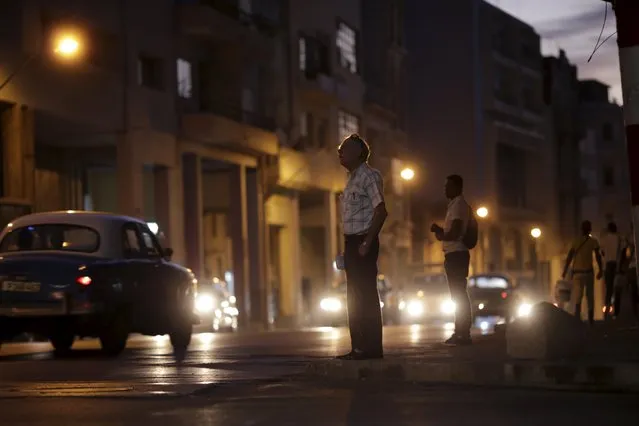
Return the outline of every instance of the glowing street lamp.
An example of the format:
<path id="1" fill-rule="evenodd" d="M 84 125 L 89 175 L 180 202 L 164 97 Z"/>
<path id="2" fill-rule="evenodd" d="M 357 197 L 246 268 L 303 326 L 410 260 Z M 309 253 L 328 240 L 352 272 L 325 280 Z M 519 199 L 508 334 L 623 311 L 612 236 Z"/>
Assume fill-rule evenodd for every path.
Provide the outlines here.
<path id="1" fill-rule="evenodd" d="M 476 211 L 477 216 L 481 218 L 485 218 L 487 217 L 489 213 L 488 209 L 484 206 L 480 206 Z"/>
<path id="2" fill-rule="evenodd" d="M 408 167 L 406 167 L 400 172 L 400 176 L 403 180 L 408 181 L 414 180 L 415 174 L 414 170 Z"/>
<path id="3" fill-rule="evenodd" d="M 80 38 L 75 34 L 67 32 L 63 32 L 58 35 L 54 40 L 54 53 L 59 56 L 66 59 L 72 59 L 76 57 L 80 54 L 81 48 L 82 46 Z"/>
<path id="4" fill-rule="evenodd" d="M 530 233 L 533 238 L 537 239 L 541 236 L 542 232 L 540 228 L 536 227 L 535 227 L 531 229 Z"/>

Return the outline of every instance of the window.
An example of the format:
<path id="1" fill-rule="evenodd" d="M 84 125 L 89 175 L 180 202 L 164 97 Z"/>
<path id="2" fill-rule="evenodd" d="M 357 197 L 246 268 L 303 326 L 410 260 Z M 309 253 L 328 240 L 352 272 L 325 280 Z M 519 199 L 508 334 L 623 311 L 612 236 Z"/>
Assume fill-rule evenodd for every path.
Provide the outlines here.
<path id="1" fill-rule="evenodd" d="M 0 252 L 11 252 L 30 251 L 34 250 L 41 251 L 51 250 L 90 253 L 97 251 L 99 247 L 100 241 L 98 232 L 90 228 L 81 226 L 71 225 L 45 224 L 47 225 L 34 225 L 15 229 L 7 234 L 0 245 Z"/>
<path id="2" fill-rule="evenodd" d="M 359 118 L 352 114 L 346 112 L 341 109 L 338 113 L 338 134 L 340 142 L 349 136 L 354 133 L 359 133 Z"/>
<path id="3" fill-rule="evenodd" d="M 611 141 L 613 138 L 613 132 L 612 125 L 609 123 L 605 123 L 602 127 L 602 138 L 606 141 Z"/>
<path id="4" fill-rule="evenodd" d="M 327 142 L 328 140 L 328 131 L 329 125 L 328 120 L 324 119 L 320 119 L 319 123 L 318 124 L 317 134 L 317 138 L 319 146 L 323 148 L 328 146 Z"/>
<path id="5" fill-rule="evenodd" d="M 613 187 L 615 184 L 615 179 L 614 168 L 610 167 L 604 167 L 603 172 L 603 182 L 604 186 L 609 187 Z"/>
<path id="6" fill-rule="evenodd" d="M 134 223 L 128 223 L 123 228 L 123 252 L 125 257 L 142 257 L 142 245 L 139 236 L 137 225 Z"/>
<path id="7" fill-rule="evenodd" d="M 341 21 L 338 25 L 336 39 L 336 43 L 340 65 L 348 70 L 352 73 L 358 73 L 357 58 L 357 51 L 356 34 L 354 30 Z"/>
<path id="8" fill-rule="evenodd" d="M 306 113 L 301 113 L 300 118 L 300 136 L 304 137 L 308 136 L 308 114 Z"/>
<path id="9" fill-rule="evenodd" d="M 192 68 L 191 63 L 183 59 L 177 59 L 177 87 L 178 95 L 183 98 L 191 98 L 192 96 L 193 83 L 192 80 Z"/>
<path id="10" fill-rule="evenodd" d="M 140 55 L 138 59 L 138 83 L 142 86 L 158 90 L 162 90 L 164 87 L 164 70 L 162 58 L 153 57 L 144 55 Z"/>
<path id="11" fill-rule="evenodd" d="M 306 71 L 307 67 L 307 42 L 305 37 L 300 37 L 299 40 L 298 44 L 299 48 L 299 69 L 302 71 Z"/>
<path id="12" fill-rule="evenodd" d="M 504 143 L 499 143 L 497 149 L 497 181 L 499 202 L 503 207 L 521 208 L 525 208 L 526 204 L 527 190 L 526 179 L 527 175 L 526 168 L 526 151 Z"/>
<path id="13" fill-rule="evenodd" d="M 144 247 L 145 255 L 151 257 L 157 257 L 161 256 L 162 251 L 155 237 L 152 232 L 148 229 L 142 229 L 142 240 Z"/>

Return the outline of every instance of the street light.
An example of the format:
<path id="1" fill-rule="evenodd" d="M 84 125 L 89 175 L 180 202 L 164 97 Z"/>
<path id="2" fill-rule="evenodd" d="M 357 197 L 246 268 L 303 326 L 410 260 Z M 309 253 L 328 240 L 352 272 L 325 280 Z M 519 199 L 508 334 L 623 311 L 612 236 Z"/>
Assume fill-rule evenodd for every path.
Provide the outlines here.
<path id="1" fill-rule="evenodd" d="M 74 59 L 80 55 L 82 48 L 82 44 L 81 39 L 77 33 L 69 31 L 60 31 L 53 37 L 53 50 L 56 55 L 64 59 Z"/>
<path id="2" fill-rule="evenodd" d="M 407 167 L 400 172 L 400 176 L 403 180 L 408 181 L 410 181 L 414 179 L 415 175 L 414 169 Z"/>
<path id="3" fill-rule="evenodd" d="M 530 233 L 533 238 L 537 239 L 541 236 L 542 232 L 540 228 L 536 227 L 535 227 L 531 229 Z"/>
<path id="4" fill-rule="evenodd" d="M 489 213 L 488 209 L 484 206 L 480 206 L 476 211 L 477 216 L 481 218 L 485 218 L 487 217 Z"/>

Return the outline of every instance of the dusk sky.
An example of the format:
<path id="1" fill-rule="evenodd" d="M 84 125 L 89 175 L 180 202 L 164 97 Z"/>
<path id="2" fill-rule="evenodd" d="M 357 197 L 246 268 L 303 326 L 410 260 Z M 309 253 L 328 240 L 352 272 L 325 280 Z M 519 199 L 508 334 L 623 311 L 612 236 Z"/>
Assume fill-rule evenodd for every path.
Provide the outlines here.
<path id="1" fill-rule="evenodd" d="M 486 0 L 533 26 L 542 37 L 542 48 L 544 55 L 556 55 L 560 48 L 564 49 L 571 62 L 578 66 L 579 78 L 586 79 L 598 79 L 611 86 L 611 98 L 615 98 L 618 103 L 622 103 L 616 35 L 610 38 L 595 54 L 589 64 L 587 61 L 592 53 L 603 24 L 606 5 L 602 0 Z M 615 15 L 608 3 L 608 15 L 602 41 L 616 31 Z"/>

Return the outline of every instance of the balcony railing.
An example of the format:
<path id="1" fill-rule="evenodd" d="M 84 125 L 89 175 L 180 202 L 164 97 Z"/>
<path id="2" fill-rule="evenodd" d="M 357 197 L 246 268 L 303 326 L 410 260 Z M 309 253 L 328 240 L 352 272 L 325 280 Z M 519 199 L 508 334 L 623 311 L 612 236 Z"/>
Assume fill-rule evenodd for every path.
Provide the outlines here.
<path id="1" fill-rule="evenodd" d="M 269 117 L 258 112 L 244 110 L 242 106 L 237 103 L 231 102 L 225 102 L 222 100 L 209 101 L 203 100 L 200 103 L 200 111 L 210 113 L 226 117 L 234 121 L 265 130 L 273 132 L 276 128 L 276 123 L 274 117 Z"/>
<path id="2" fill-rule="evenodd" d="M 270 36 L 276 36 L 278 28 L 275 22 L 264 16 L 256 13 L 252 14 L 244 11 L 238 6 L 237 1 L 225 0 L 200 0 L 200 4 L 213 8 L 229 18 L 236 20 L 248 26 L 253 26 L 260 32 Z"/>

